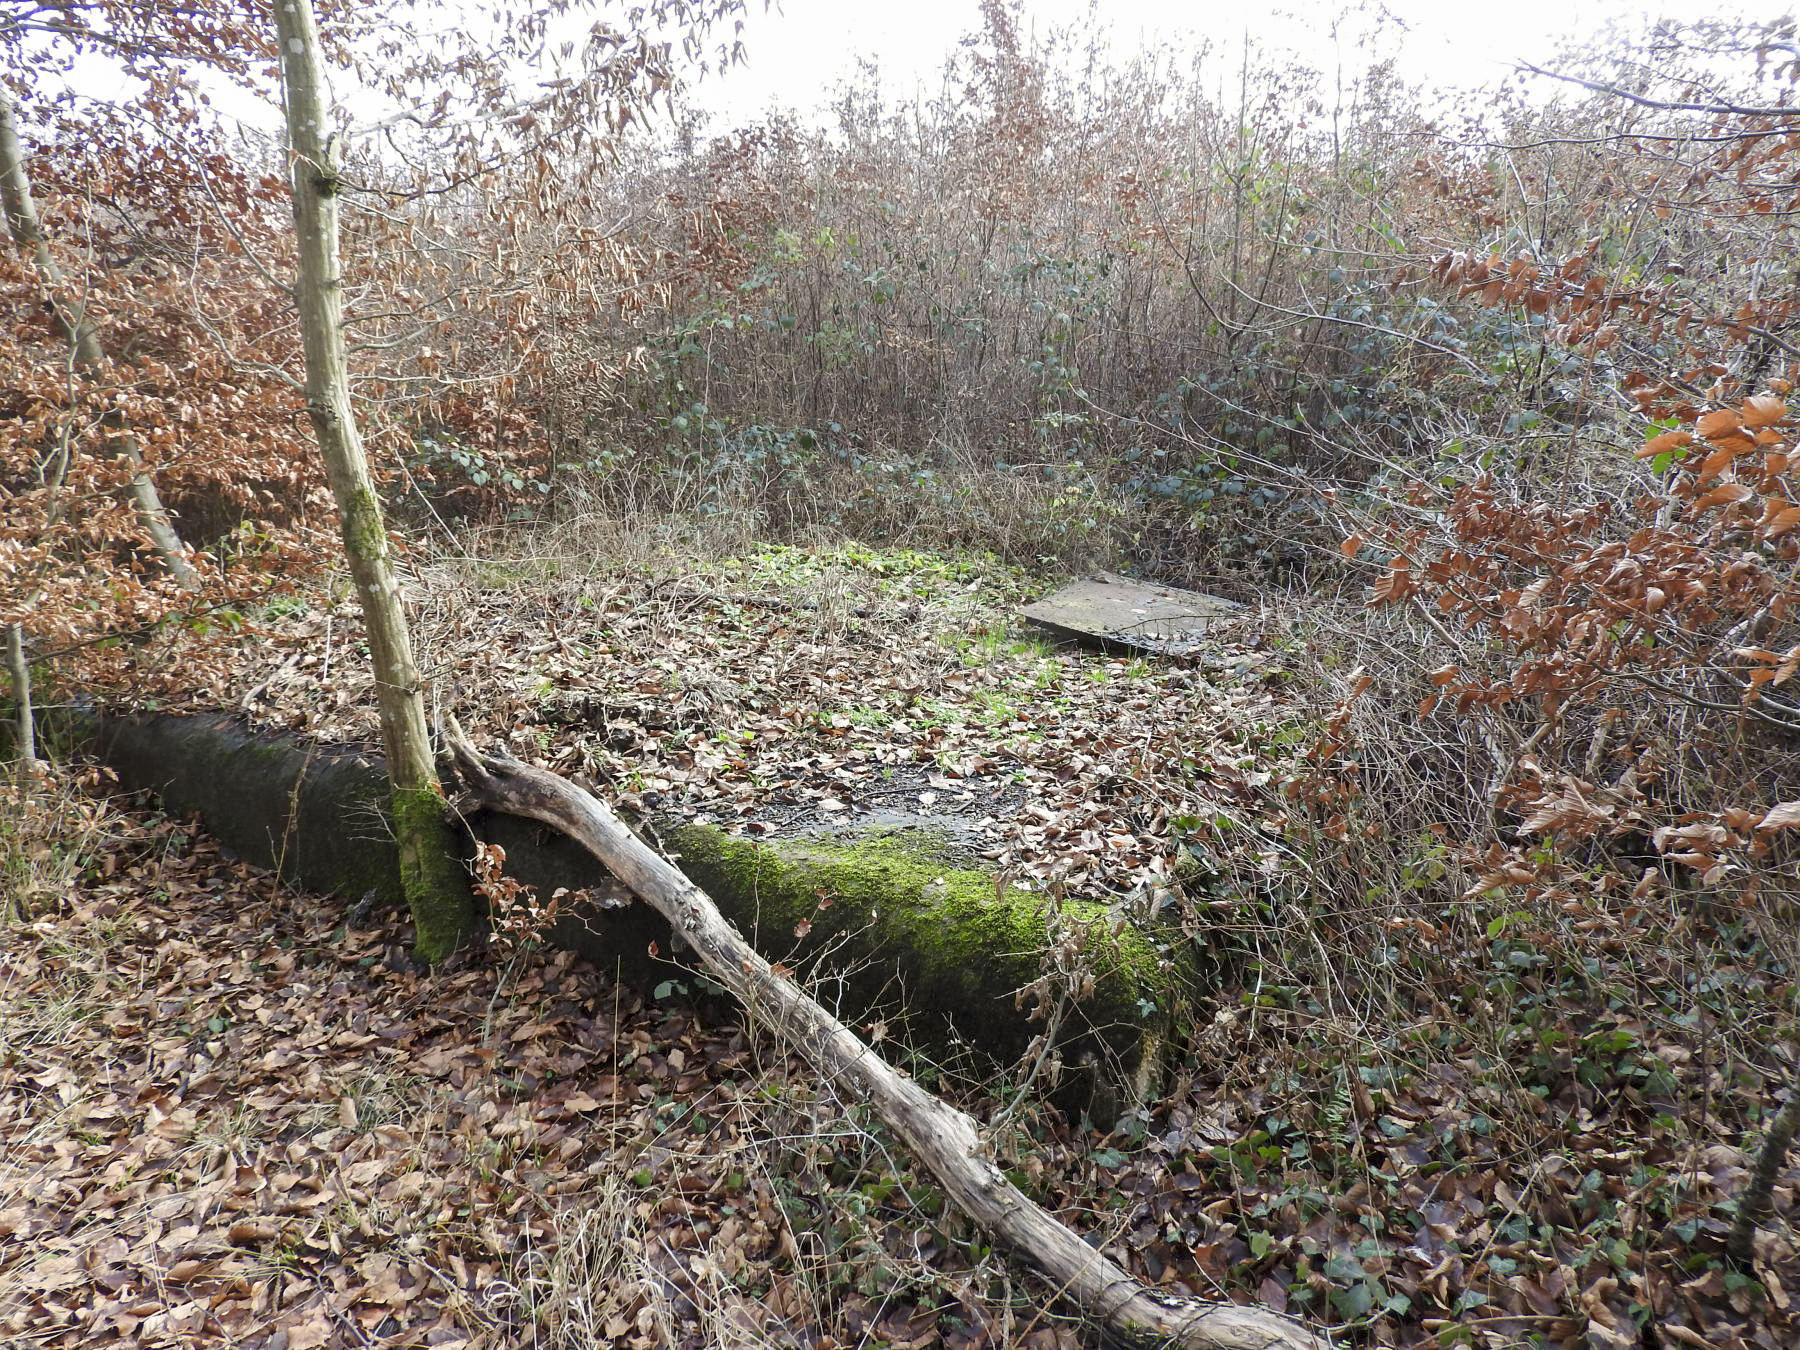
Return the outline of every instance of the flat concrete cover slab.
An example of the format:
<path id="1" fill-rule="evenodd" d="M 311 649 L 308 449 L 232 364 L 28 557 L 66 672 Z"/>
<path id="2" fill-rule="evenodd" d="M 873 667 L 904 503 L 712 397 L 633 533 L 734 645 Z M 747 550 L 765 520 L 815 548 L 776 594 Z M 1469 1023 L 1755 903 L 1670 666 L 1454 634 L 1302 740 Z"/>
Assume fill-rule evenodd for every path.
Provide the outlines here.
<path id="1" fill-rule="evenodd" d="M 1103 571 L 1073 582 L 1021 611 L 1025 619 L 1062 639 L 1168 655 L 1182 655 L 1200 647 L 1211 629 L 1245 616 L 1247 608 L 1235 602 L 1198 592 L 1140 582 Z"/>

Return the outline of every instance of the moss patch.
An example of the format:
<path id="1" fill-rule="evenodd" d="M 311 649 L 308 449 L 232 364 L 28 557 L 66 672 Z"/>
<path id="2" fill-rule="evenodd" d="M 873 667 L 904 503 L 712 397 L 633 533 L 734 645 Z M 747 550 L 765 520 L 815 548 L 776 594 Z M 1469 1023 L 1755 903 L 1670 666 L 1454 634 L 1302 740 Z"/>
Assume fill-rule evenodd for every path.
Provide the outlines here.
<path id="1" fill-rule="evenodd" d="M 355 563 L 366 563 L 384 557 L 387 550 L 387 540 L 380 505 L 373 492 L 365 488 L 356 488 L 350 492 L 344 504 L 341 531 L 347 554 Z"/>
<path id="2" fill-rule="evenodd" d="M 435 788 L 427 786 L 393 789 L 391 803 L 401 889 L 414 920 L 416 955 L 434 965 L 451 954 L 465 939 L 474 925 L 474 903 L 460 839 L 445 818 L 445 800 Z"/>
<path id="3" fill-rule="evenodd" d="M 1001 1062 L 1013 1061 L 1044 1026 L 1015 1005 L 1015 993 L 1041 977 L 1043 953 L 1071 932 L 1079 932 L 1095 980 L 1092 992 L 1074 1006 L 1065 1023 L 1064 1061 L 1091 1063 L 1101 1078 L 1138 1093 L 1155 1077 L 1172 1021 L 1188 1001 L 1188 973 L 1167 961 L 1150 938 L 1092 901 L 1064 901 L 1059 924 L 1051 919 L 1047 899 L 1040 892 L 998 888 L 993 874 L 945 863 L 929 834 L 902 832 L 849 843 L 797 839 L 762 845 L 730 836 L 710 826 L 684 826 L 668 836 L 681 867 L 709 892 L 759 950 L 794 967 L 828 1007 L 905 1010 L 927 1042 L 942 1042 L 931 1027 L 947 1022 L 964 1041 Z"/>

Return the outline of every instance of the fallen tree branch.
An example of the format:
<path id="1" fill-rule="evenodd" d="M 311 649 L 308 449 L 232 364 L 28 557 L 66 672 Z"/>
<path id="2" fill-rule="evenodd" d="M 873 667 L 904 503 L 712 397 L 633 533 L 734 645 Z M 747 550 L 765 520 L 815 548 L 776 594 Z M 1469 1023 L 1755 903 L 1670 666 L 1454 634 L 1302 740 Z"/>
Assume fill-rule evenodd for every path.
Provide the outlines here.
<path id="1" fill-rule="evenodd" d="M 1147 1288 L 1018 1190 L 994 1163 L 969 1116 L 936 1098 L 889 1064 L 755 951 L 694 883 L 637 837 L 599 800 L 561 777 L 504 756 L 480 754 L 451 718 L 447 738 L 469 793 L 466 803 L 527 817 L 558 828 L 582 845 L 663 916 L 702 959 L 710 973 L 741 1001 L 753 1020 L 787 1038 L 842 1095 L 870 1106 L 925 1166 L 961 1211 L 1100 1323 L 1113 1341 L 1132 1346 L 1171 1345 L 1196 1350 L 1324 1350 L 1327 1342 L 1294 1320 L 1261 1308 L 1168 1297 Z"/>

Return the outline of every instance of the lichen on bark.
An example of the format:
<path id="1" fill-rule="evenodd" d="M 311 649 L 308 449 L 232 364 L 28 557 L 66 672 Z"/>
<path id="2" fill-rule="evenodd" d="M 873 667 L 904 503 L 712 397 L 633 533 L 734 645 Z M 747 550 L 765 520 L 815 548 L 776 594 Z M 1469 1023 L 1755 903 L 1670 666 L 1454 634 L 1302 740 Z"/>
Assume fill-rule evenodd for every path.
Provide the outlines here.
<path id="1" fill-rule="evenodd" d="M 456 950 L 474 925 L 474 907 L 469 875 L 463 863 L 460 840 L 446 818 L 444 797 L 430 785 L 394 789 L 391 799 L 401 887 L 415 924 L 414 950 L 419 959 L 435 965 Z"/>

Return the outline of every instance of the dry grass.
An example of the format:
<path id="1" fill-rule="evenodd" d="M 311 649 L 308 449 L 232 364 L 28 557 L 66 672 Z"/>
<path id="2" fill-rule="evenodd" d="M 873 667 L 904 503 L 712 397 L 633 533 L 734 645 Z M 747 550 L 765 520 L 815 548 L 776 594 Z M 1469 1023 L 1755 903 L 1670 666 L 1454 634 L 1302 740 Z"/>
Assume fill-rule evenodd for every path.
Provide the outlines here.
<path id="1" fill-rule="evenodd" d="M 556 1206 L 542 1239 L 529 1235 L 525 1249 L 504 1278 L 507 1289 L 495 1295 L 496 1307 L 506 1307 L 531 1328 L 527 1344 L 553 1350 L 584 1350 L 595 1345 L 618 1344 L 634 1334 L 655 1345 L 669 1342 L 673 1319 L 661 1278 L 646 1256 L 651 1237 L 638 1214 L 639 1192 L 620 1177 L 608 1173 L 588 1189 Z"/>

